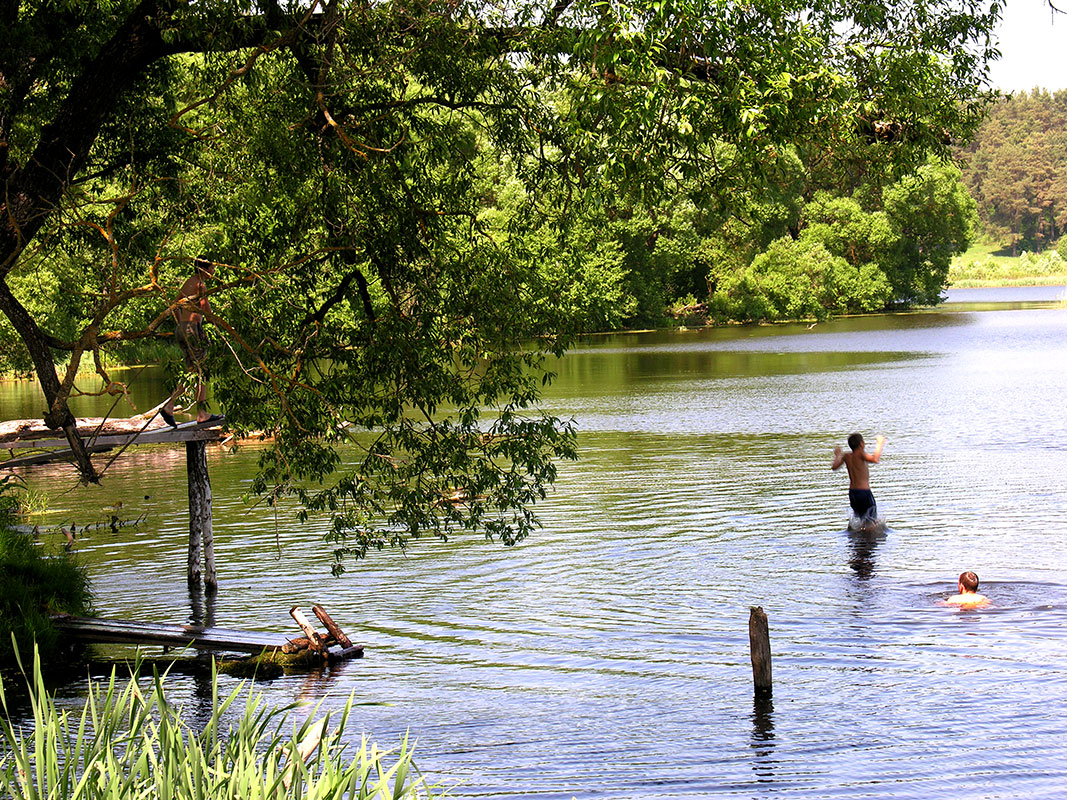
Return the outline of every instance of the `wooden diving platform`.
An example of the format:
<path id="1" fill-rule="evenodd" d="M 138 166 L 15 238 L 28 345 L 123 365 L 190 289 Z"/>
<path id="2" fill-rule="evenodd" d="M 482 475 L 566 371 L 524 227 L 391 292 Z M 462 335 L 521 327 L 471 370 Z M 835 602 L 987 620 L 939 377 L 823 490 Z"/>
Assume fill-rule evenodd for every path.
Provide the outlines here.
<path id="1" fill-rule="evenodd" d="M 217 592 L 217 578 L 213 544 L 211 487 L 207 467 L 206 444 L 220 441 L 225 418 L 218 416 L 201 424 L 191 420 L 171 428 L 159 415 L 158 407 L 143 414 L 128 418 L 79 418 L 75 421 L 79 436 L 90 455 L 119 448 L 119 455 L 129 446 L 151 444 L 185 443 L 187 459 L 190 530 L 187 576 L 190 586 L 204 582 L 208 593 Z M 47 428 L 41 420 L 14 420 L 0 423 L 0 450 L 7 449 L 10 457 L 0 461 L 0 470 L 73 459 L 73 453 L 66 438 L 56 438 L 56 431 Z M 13 455 L 16 448 L 32 448 L 40 452 L 22 456 Z"/>
<path id="2" fill-rule="evenodd" d="M 157 417 L 135 417 L 130 419 L 80 418 L 75 422 L 88 452 L 93 454 L 136 445 L 219 441 L 225 420 L 221 418 L 203 423 L 189 421 L 172 428 Z M 7 449 L 13 455 L 5 460 L 0 460 L 0 470 L 70 459 L 73 455 L 66 438 L 56 438 L 55 432 L 44 427 L 40 421 L 17 420 L 0 424 L 0 449 Z M 14 449 L 30 449 L 47 451 L 24 456 L 13 456 Z"/>

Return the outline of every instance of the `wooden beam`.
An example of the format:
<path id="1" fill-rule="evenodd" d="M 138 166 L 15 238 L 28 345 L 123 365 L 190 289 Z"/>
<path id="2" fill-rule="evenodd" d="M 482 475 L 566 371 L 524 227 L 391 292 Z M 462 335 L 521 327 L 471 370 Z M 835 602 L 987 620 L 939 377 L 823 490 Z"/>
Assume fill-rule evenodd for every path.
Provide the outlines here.
<path id="1" fill-rule="evenodd" d="M 171 443 L 194 441 L 213 441 L 221 438 L 220 427 L 200 427 L 193 421 L 174 428 L 169 427 L 153 428 L 140 433 L 136 432 L 101 435 L 93 437 L 90 432 L 83 432 L 87 446 L 94 447 L 115 447 L 131 444 L 148 444 Z M 57 439 L 31 438 L 13 440 L 0 443 L 0 448 L 8 449 L 21 448 L 51 448 L 67 446 L 67 439 Z"/>
<path id="2" fill-rule="evenodd" d="M 168 625 L 143 622 L 76 617 L 60 617 L 53 620 L 58 631 L 63 635 L 85 642 L 173 646 L 195 646 L 201 649 L 207 649 L 257 653 L 265 648 L 280 650 L 286 642 L 284 635 L 195 625 Z"/>
<path id="3" fill-rule="evenodd" d="M 328 649 L 323 638 L 311 625 L 302 611 L 298 606 L 293 606 L 290 610 L 290 615 L 297 623 L 309 641 L 311 649 L 324 655 L 328 653 Z"/>
<path id="4" fill-rule="evenodd" d="M 131 445 L 162 444 L 197 442 L 213 442 L 221 440 L 221 431 L 217 428 L 200 428 L 191 423 L 192 427 L 157 429 L 141 434 L 129 434 L 102 436 L 89 440 L 86 449 L 89 453 L 107 452 L 117 447 L 123 447 Z M 61 460 L 73 460 L 74 456 L 65 439 L 32 439 L 0 443 L 0 448 L 12 449 L 17 448 L 63 448 L 48 452 L 10 458 L 0 462 L 0 469 L 4 469 L 48 463 Z"/>
<path id="5" fill-rule="evenodd" d="M 321 605 L 316 604 L 311 608 L 317 617 L 324 625 L 335 640 L 345 649 L 353 648 L 353 644 L 342 630 L 332 619 L 326 611 Z"/>

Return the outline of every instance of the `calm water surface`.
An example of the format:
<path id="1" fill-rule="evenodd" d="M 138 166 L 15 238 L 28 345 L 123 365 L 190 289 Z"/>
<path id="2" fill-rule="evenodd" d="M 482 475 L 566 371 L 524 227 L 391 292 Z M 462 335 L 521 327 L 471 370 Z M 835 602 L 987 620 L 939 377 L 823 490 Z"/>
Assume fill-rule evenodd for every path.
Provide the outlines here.
<path id="1" fill-rule="evenodd" d="M 366 649 L 366 658 L 324 673 L 282 678 L 259 687 L 272 702 L 341 705 L 352 693 L 361 704 L 353 731 L 390 745 L 410 729 L 421 770 L 460 797 L 1029 798 L 1067 796 L 1067 540 L 1063 509 L 1067 502 L 1067 309 L 1054 302 L 1062 287 L 1037 295 L 966 296 L 934 312 L 841 320 L 828 324 L 596 337 L 563 359 L 547 405 L 579 426 L 582 459 L 563 466 L 557 489 L 542 507 L 545 530 L 511 550 L 473 537 L 374 555 L 337 581 L 329 576 L 318 528 L 243 503 L 256 449 L 210 453 L 221 591 L 212 611 L 217 625 L 289 632 L 288 607 L 322 602 Z M 144 449 L 116 461 L 102 487 L 75 489 L 69 473 L 55 467 L 26 475 L 51 498 L 52 520 L 103 520 L 120 499 L 124 516 L 148 515 L 142 527 L 87 533 L 76 547 L 93 571 L 100 615 L 183 623 L 193 614 L 184 578 L 185 517 L 184 452 Z M 828 470 L 832 448 L 854 430 L 889 437 L 881 464 L 872 467 L 872 486 L 891 529 L 879 536 L 848 534 L 845 475 Z M 770 617 L 775 681 L 773 703 L 753 703 L 746 631 L 749 606 L 762 605 Z M 993 607 L 966 612 L 939 605 L 963 569 L 978 571 Z M 33 388 L 2 386 L 3 417 L 35 416 Z M 172 689 L 194 716 L 202 711 L 202 685 L 176 676 Z M 133 399 L 148 408 L 163 389 L 140 378 Z"/>

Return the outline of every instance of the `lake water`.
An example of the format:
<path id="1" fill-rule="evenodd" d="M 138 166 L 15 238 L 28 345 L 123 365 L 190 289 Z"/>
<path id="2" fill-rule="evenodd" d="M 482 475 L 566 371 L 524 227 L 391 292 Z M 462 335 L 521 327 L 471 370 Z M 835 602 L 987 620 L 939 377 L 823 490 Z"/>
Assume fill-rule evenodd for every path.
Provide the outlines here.
<path id="1" fill-rule="evenodd" d="M 458 797 L 617 798 L 733 797 L 742 798 L 1053 798 L 1067 795 L 1067 530 L 1063 510 L 1067 503 L 1067 313 L 1056 286 L 1030 294 L 1000 290 L 961 296 L 937 311 L 846 319 L 817 324 L 593 337 L 564 358 L 546 406 L 578 423 L 582 459 L 562 465 L 558 485 L 540 510 L 546 528 L 511 550 L 473 537 L 372 555 L 340 579 L 331 579 L 318 527 L 246 505 L 242 498 L 255 466 L 256 448 L 209 452 L 221 590 L 212 610 L 216 624 L 289 633 L 288 607 L 321 602 L 366 650 L 366 657 L 326 672 L 286 677 L 258 686 L 272 702 L 338 707 L 354 693 L 360 730 L 388 746 L 410 731 L 421 770 Z M 101 487 L 75 489 L 69 471 L 51 466 L 26 475 L 51 498 L 51 521 L 93 522 L 113 513 L 148 517 L 141 527 L 84 534 L 75 548 L 91 567 L 100 615 L 182 623 L 192 616 L 184 575 L 186 537 L 184 451 L 145 448 L 117 460 Z M 832 449 L 854 430 L 888 436 L 882 462 L 871 469 L 872 486 L 890 530 L 881 535 L 847 533 L 846 476 L 829 470 Z M 762 605 L 770 619 L 775 684 L 772 702 L 753 702 L 747 631 L 749 606 Z M 993 606 L 967 612 L 941 605 L 962 569 L 976 570 Z M 3 417 L 33 416 L 37 400 L 31 387 L 4 384 Z M 203 702 L 202 681 L 176 675 L 171 688 L 195 717 Z M 134 401 L 148 408 L 163 389 L 139 379 Z"/>

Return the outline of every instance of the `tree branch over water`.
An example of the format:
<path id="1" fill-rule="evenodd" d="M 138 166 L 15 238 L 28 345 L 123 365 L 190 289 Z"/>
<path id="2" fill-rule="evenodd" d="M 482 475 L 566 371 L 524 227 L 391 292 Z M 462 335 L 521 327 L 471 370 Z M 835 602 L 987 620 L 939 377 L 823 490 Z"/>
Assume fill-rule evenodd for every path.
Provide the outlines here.
<path id="1" fill-rule="evenodd" d="M 834 2 L 695 3 L 685 0 L 622 5 L 574 0 L 489 7 L 464 2 L 284 3 L 268 0 L 251 15 L 230 0 L 118 2 L 111 16 L 73 5 L 50 19 L 49 5 L 33 1 L 3 8 L 13 37 L 0 51 L 0 292 L 0 356 L 8 366 L 33 369 L 46 395 L 48 425 L 70 431 L 69 400 L 83 353 L 106 371 L 104 353 L 165 337 L 178 292 L 202 253 L 219 266 L 211 293 L 209 374 L 234 426 L 275 432 L 277 446 L 264 458 L 257 490 L 292 493 L 331 516 L 337 558 L 422 536 L 477 530 L 510 544 L 537 525 L 530 508 L 555 477 L 555 461 L 575 455 L 573 426 L 537 410 L 540 394 L 552 378 L 547 359 L 562 353 L 588 313 L 576 300 L 573 280 L 591 265 L 591 250 L 567 238 L 578 210 L 617 203 L 637 208 L 688 187 L 709 214 L 730 214 L 744 198 L 761 192 L 801 149 L 887 172 L 909 169 L 970 132 L 981 114 L 985 38 L 996 19 L 971 2 L 953 11 L 901 0 L 855 8 Z M 373 439 L 367 459 L 345 467 L 335 446 L 365 434 Z M 77 456 L 85 480 L 97 479 L 87 454 Z M 421 428 L 408 414 L 417 407 L 432 421 Z"/>

